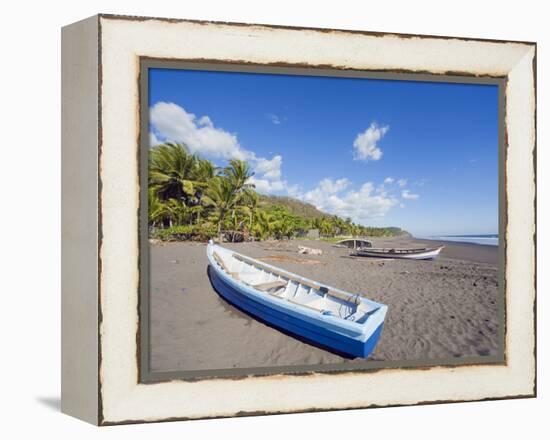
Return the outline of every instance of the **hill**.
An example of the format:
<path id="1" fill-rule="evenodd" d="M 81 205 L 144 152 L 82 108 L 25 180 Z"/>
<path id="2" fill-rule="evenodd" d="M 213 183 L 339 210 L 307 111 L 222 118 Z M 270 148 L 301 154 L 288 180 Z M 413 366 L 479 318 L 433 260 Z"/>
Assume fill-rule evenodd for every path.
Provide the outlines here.
<path id="1" fill-rule="evenodd" d="M 299 200 L 288 196 L 277 196 L 260 194 L 260 205 L 267 209 L 276 206 L 281 206 L 287 210 L 292 215 L 297 216 L 309 221 L 327 218 L 342 221 L 338 216 L 329 214 L 321 211 L 311 204 Z M 394 236 L 411 235 L 407 232 L 398 227 L 374 227 L 362 226 L 361 234 L 369 236 Z M 311 227 L 317 227 L 315 224 Z"/>
<path id="2" fill-rule="evenodd" d="M 293 215 L 301 217 L 309 220 L 322 217 L 334 217 L 319 210 L 314 206 L 308 203 L 289 197 L 283 196 L 265 195 L 261 194 L 260 197 L 260 204 L 266 208 L 274 206 L 282 206 L 288 210 Z"/>

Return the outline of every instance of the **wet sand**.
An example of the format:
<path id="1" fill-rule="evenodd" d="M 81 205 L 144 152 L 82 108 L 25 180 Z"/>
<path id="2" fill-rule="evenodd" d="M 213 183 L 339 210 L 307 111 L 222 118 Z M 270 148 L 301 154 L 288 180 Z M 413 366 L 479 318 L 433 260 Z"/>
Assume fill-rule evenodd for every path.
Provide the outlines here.
<path id="1" fill-rule="evenodd" d="M 349 258 L 349 250 L 335 248 L 329 242 L 295 240 L 283 242 L 260 242 L 225 245 L 239 252 L 325 284 L 362 295 L 389 306 L 381 339 L 368 360 L 433 360 L 497 354 L 498 328 L 498 248 L 493 246 L 447 242 L 438 260 L 432 261 L 387 260 L 363 258 Z M 348 359 L 298 340 L 260 322 L 238 310 L 221 298 L 211 286 L 207 273 L 206 245 L 194 243 L 151 244 L 151 288 L 150 307 L 151 371 L 169 371 L 307 365 L 364 361 Z M 395 239 L 373 239 L 374 247 L 420 247 L 439 244 L 437 242 L 404 237 Z M 301 256 L 296 250 L 301 245 L 323 249 L 323 256 Z"/>

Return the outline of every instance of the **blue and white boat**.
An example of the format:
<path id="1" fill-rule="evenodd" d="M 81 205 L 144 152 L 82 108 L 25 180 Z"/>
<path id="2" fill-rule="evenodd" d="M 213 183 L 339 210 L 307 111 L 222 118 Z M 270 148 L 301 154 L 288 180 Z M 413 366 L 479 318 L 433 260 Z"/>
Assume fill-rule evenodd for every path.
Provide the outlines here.
<path id="1" fill-rule="evenodd" d="M 258 319 L 308 342 L 351 357 L 367 357 L 373 350 L 380 337 L 388 306 L 367 299 L 361 296 L 330 287 L 245 256 L 211 242 L 207 245 L 207 254 L 211 268 L 210 279 L 217 292 L 230 303 Z"/>

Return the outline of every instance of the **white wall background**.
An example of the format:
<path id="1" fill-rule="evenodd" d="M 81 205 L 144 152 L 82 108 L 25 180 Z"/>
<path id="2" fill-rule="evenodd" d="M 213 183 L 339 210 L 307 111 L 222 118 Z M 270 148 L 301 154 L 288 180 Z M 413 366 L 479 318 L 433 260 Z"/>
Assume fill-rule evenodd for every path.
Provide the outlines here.
<path id="1" fill-rule="evenodd" d="M 549 260 L 548 217 L 549 154 L 546 148 L 549 140 L 546 111 L 549 104 L 550 67 L 547 52 L 550 42 L 544 2 L 527 0 L 509 3 L 494 1 L 377 1 L 299 2 L 295 0 L 280 0 L 269 2 L 239 0 L 190 2 L 129 0 L 82 2 L 51 2 L 21 0 L 3 4 L 0 19 L 0 43 L 2 58 L 0 72 L 0 116 L 2 132 L 0 171 L 0 275 L 2 355 L 0 361 L 2 416 L 0 434 L 3 438 L 62 435 L 83 438 L 130 436 L 134 439 L 176 435 L 186 438 L 202 437 L 291 438 L 302 436 L 333 439 L 348 435 L 365 437 L 444 439 L 541 437 L 549 432 L 548 335 L 549 282 L 546 268 Z M 538 236 L 538 305 L 539 397 L 535 399 L 262 417 L 95 428 L 61 414 L 59 410 L 60 360 L 60 27 L 99 12 L 137 15 L 380 31 L 532 41 L 538 41 Z"/>

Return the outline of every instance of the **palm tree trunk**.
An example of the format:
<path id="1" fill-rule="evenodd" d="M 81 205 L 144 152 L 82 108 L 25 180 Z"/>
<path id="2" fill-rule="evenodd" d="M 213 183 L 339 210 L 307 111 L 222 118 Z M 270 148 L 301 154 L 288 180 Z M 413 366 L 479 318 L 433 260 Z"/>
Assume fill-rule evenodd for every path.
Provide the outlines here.
<path id="1" fill-rule="evenodd" d="M 222 242 L 222 236 L 221 229 L 224 216 L 224 212 L 222 211 L 220 211 L 220 213 L 217 227 L 218 237 L 219 241 Z"/>

